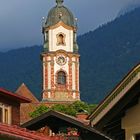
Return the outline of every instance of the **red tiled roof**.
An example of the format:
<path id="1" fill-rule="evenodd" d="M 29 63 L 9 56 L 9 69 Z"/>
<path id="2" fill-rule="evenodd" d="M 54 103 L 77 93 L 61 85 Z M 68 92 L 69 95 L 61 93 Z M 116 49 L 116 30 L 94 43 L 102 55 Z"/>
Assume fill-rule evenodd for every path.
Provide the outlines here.
<path id="1" fill-rule="evenodd" d="M 31 100 L 33 104 L 34 103 L 39 103 L 39 101 L 33 94 L 29 89 L 23 82 L 21 85 L 16 91 L 17 94 L 27 98 Z"/>
<path id="2" fill-rule="evenodd" d="M 20 109 L 20 123 L 22 124 L 32 119 L 29 115 L 29 113 L 34 111 L 36 108 L 36 107 L 40 105 L 40 102 L 39 101 L 29 89 L 23 82 L 16 91 L 16 94 L 19 95 L 20 95 L 27 98 L 31 100 L 31 103 L 25 103 L 21 104 Z"/>
<path id="3" fill-rule="evenodd" d="M 12 126 L 4 124 L 1 124 L 0 122 L 0 135 L 11 136 L 17 138 L 21 138 L 25 140 L 64 140 L 64 138 L 62 137 L 56 137 L 58 136 L 54 137 L 48 137 L 43 135 L 43 134 L 35 132 L 36 131 L 30 131 L 25 128 L 21 128 L 17 126 Z"/>
<path id="4" fill-rule="evenodd" d="M 21 103 L 30 103 L 31 101 L 31 100 L 27 98 L 16 94 L 2 88 L 0 88 L 0 96 L 3 96 L 8 97 Z"/>

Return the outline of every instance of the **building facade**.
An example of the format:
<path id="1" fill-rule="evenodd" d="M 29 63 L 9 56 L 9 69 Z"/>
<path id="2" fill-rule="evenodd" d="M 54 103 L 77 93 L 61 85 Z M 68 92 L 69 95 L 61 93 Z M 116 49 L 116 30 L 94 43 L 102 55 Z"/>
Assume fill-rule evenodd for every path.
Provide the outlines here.
<path id="1" fill-rule="evenodd" d="M 3 123 L 1 124 L 16 125 L 20 125 L 20 104 L 23 103 L 29 103 L 30 101 L 29 99 L 22 96 L 20 96 L 4 89 L 0 88 L 0 124 Z"/>
<path id="2" fill-rule="evenodd" d="M 92 127 L 110 137 L 110 139 L 117 140 L 140 140 L 140 90 L 140 64 L 139 64 L 133 68 L 122 80 L 112 91 L 98 106 L 88 118 L 91 122 Z"/>
<path id="3" fill-rule="evenodd" d="M 54 102 L 62 102 L 75 101 L 80 100 L 79 83 L 79 60 L 78 47 L 77 43 L 76 38 L 77 27 L 76 20 L 70 10 L 64 6 L 63 5 L 63 0 L 56 0 L 56 6 L 50 10 L 46 20 L 44 20 L 43 26 L 43 30 L 42 30 L 44 38 L 44 47 L 43 51 L 41 55 L 42 56 L 43 74 L 43 86 L 42 99 L 43 101 Z"/>

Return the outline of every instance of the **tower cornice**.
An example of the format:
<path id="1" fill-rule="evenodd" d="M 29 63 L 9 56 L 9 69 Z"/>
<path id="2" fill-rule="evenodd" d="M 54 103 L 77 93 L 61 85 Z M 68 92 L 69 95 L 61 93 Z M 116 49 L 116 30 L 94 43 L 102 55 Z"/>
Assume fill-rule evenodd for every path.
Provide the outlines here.
<path id="1" fill-rule="evenodd" d="M 41 57 L 46 56 L 56 56 L 58 54 L 62 54 L 62 53 L 67 56 L 73 56 L 80 57 L 80 54 L 71 52 L 67 52 L 64 50 L 58 50 L 54 52 L 46 52 L 48 53 L 45 52 L 41 53 Z"/>
<path id="2" fill-rule="evenodd" d="M 69 26 L 64 23 L 65 22 L 59 21 L 58 23 L 52 26 L 46 27 L 44 26 L 42 30 L 43 34 L 44 32 L 48 32 L 50 30 L 55 29 L 61 26 L 65 28 L 65 29 L 72 30 L 75 32 L 77 31 L 76 27 Z"/>

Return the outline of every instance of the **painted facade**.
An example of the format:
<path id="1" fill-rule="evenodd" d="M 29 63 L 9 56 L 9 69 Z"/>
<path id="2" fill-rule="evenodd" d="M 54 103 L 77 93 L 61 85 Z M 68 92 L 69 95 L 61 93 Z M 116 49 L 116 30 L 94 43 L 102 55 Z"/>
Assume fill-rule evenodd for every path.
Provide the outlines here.
<path id="1" fill-rule="evenodd" d="M 29 103 L 30 101 L 29 99 L 22 96 L 17 95 L 11 92 L 4 89 L 0 88 L 0 123 L 11 125 L 19 125 L 20 123 L 20 104 L 23 103 Z"/>
<path id="2" fill-rule="evenodd" d="M 43 85 L 42 100 L 45 101 L 55 101 L 59 102 L 68 101 L 75 101 L 80 100 L 79 79 L 79 61 L 78 46 L 76 40 L 76 34 L 77 30 L 76 21 L 72 14 L 67 8 L 63 6 L 63 1 L 56 0 L 57 5 L 53 8 L 51 9 L 46 20 L 43 25 L 44 45 L 44 49 L 41 56 L 42 56 L 43 74 Z"/>

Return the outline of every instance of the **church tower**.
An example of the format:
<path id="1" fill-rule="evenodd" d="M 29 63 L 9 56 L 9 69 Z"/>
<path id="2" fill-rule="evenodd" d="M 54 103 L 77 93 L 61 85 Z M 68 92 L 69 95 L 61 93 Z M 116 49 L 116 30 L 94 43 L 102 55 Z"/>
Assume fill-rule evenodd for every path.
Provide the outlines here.
<path id="1" fill-rule="evenodd" d="M 71 102 L 75 101 L 80 100 L 79 81 L 79 58 L 77 40 L 76 34 L 77 30 L 77 27 L 76 20 L 70 10 L 63 5 L 63 0 L 56 0 L 56 6 L 50 10 L 46 19 L 43 24 L 43 30 L 42 30 L 44 38 L 44 47 L 43 51 L 41 55 L 42 56 L 43 74 L 43 85 L 42 100 L 47 102 Z"/>

